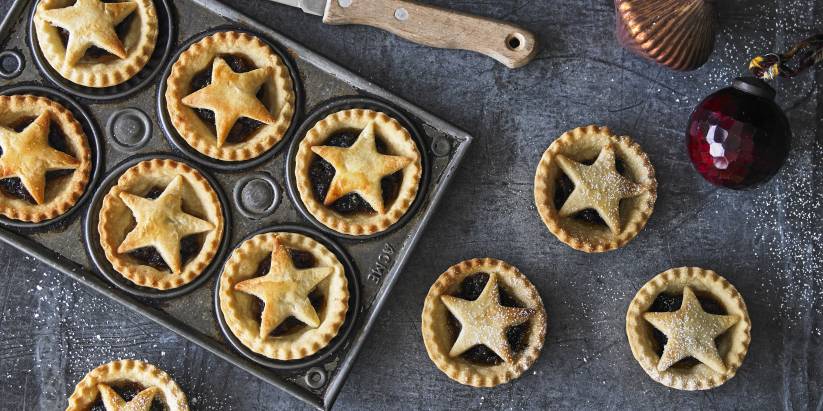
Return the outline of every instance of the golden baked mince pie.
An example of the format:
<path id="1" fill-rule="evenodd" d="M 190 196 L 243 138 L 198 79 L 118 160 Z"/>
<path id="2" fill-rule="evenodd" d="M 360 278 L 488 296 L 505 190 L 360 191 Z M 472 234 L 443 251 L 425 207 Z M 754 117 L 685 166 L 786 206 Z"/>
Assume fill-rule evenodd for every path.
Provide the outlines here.
<path id="1" fill-rule="evenodd" d="M 248 34 L 235 32 L 220 32 L 201 39 L 183 52 L 173 66 L 167 82 L 165 97 L 169 116 L 174 127 L 187 144 L 206 156 L 223 161 L 240 161 L 256 158 L 270 149 L 284 137 L 292 121 L 295 110 L 295 93 L 288 68 L 281 59 L 271 48 L 258 38 Z"/>
<path id="2" fill-rule="evenodd" d="M 61 105 L 46 98 L 26 95 L 0 96 L 0 214 L 10 219 L 34 223 L 52 219 L 66 213 L 84 193 L 90 178 L 92 163 L 88 140 L 81 126 L 69 111 Z"/>
<path id="3" fill-rule="evenodd" d="M 155 7 L 151 0 L 41 0 L 38 4 L 33 19 L 39 47 L 50 66 L 66 79 L 79 85 L 96 88 L 113 86 L 128 81 L 142 69 L 149 60 L 154 50 L 158 34 L 158 22 Z"/>
<path id="4" fill-rule="evenodd" d="M 189 283 L 202 274 L 214 258 L 224 233 L 224 223 L 222 209 L 217 194 L 203 175 L 186 164 L 167 159 L 154 159 L 141 162 L 128 169 L 104 197 L 99 216 L 98 228 L 101 245 L 109 262 L 116 271 L 135 284 L 160 290 L 176 288 Z"/>
<path id="5" fill-rule="evenodd" d="M 719 386 L 734 376 L 746 356 L 751 338 L 751 324 L 746 306 L 740 294 L 727 280 L 710 270 L 692 267 L 682 267 L 668 270 L 656 276 L 641 288 L 632 301 L 627 312 L 626 331 L 633 355 L 652 379 L 669 387 L 682 390 L 702 390 Z"/>
<path id="6" fill-rule="evenodd" d="M 516 268 L 502 261 L 488 258 L 463 261 L 451 267 L 439 277 L 430 289 L 425 300 L 422 316 L 422 330 L 424 342 L 429 356 L 439 369 L 455 381 L 477 387 L 490 387 L 505 383 L 518 377 L 536 361 L 542 348 L 546 332 L 546 315 L 542 301 L 534 285 Z"/>
<path id="7" fill-rule="evenodd" d="M 654 170 L 647 156 L 637 144 L 627 136 L 614 136 L 607 127 L 589 126 L 568 131 L 555 140 L 543 154 L 535 175 L 534 191 L 536 206 L 544 223 L 557 238 L 573 248 L 587 252 L 602 252 L 621 247 L 633 239 L 645 225 L 652 212 L 656 198 L 657 186 Z"/>
<path id="8" fill-rule="evenodd" d="M 297 233 L 273 232 L 257 235 L 241 243 L 233 252 L 224 267 L 219 286 L 220 309 L 228 327 L 241 343 L 256 353 L 275 360 L 294 360 L 310 356 L 328 345 L 345 321 L 349 299 L 348 283 L 343 266 L 336 256 L 323 245 L 311 238 Z"/>
<path id="9" fill-rule="evenodd" d="M 69 399 L 66 411 L 151 411 L 156 410 L 185 411 L 189 409 L 185 394 L 167 373 L 150 364 L 137 360 L 119 360 L 104 364 L 91 371 L 77 384 L 73 393 Z"/>
<path id="10" fill-rule="evenodd" d="M 300 196 L 308 211 L 322 224 L 340 233 L 352 235 L 366 235 L 384 231 L 398 221 L 410 208 L 418 192 L 422 173 L 421 156 L 411 135 L 399 122 L 383 113 L 364 109 L 351 109 L 331 114 L 316 123 L 306 134 L 299 146 L 295 163 L 295 179 Z"/>

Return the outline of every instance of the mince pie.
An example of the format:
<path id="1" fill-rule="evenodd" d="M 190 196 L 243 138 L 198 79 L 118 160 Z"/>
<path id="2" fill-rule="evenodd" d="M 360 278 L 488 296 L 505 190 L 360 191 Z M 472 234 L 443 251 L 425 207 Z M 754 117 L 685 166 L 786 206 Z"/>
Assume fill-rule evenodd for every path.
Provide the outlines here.
<path id="1" fill-rule="evenodd" d="M 352 235 L 367 235 L 383 231 L 393 225 L 408 211 L 418 192 L 422 173 L 421 156 L 415 143 L 408 130 L 397 121 L 383 113 L 364 109 L 351 109 L 334 113 L 317 122 L 307 133 L 300 143 L 295 162 L 296 183 L 300 196 L 308 211 L 322 224 L 340 233 Z"/>
<path id="2" fill-rule="evenodd" d="M 174 64 L 167 82 L 165 97 L 169 116 L 174 127 L 187 144 L 206 156 L 223 161 L 240 161 L 256 158 L 275 146 L 285 135 L 293 119 L 295 111 L 295 92 L 288 68 L 277 54 L 260 39 L 249 34 L 234 32 L 219 32 L 202 39 L 185 50 Z"/>
<path id="3" fill-rule="evenodd" d="M 740 294 L 727 280 L 710 270 L 692 267 L 682 267 L 668 270 L 656 276 L 641 288 L 632 301 L 627 312 L 626 331 L 633 355 L 650 377 L 660 383 L 672 388 L 683 390 L 702 390 L 717 387 L 733 377 L 746 355 L 751 339 L 751 324 L 746 306 Z"/>
<path id="4" fill-rule="evenodd" d="M 222 208 L 216 192 L 200 172 L 183 163 L 167 159 L 154 159 L 141 162 L 127 170 L 105 196 L 100 212 L 98 228 L 101 244 L 107 258 L 115 270 L 135 284 L 161 290 L 176 288 L 189 283 L 199 276 L 212 261 L 215 256 L 224 233 L 224 224 Z"/>
<path id="5" fill-rule="evenodd" d="M 312 355 L 329 344 L 345 322 L 349 299 L 348 283 L 343 266 L 334 254 L 315 240 L 302 234 L 283 232 L 272 232 L 257 235 L 243 242 L 235 249 L 225 265 L 220 281 L 220 309 L 231 332 L 247 347 L 254 352 L 275 360 L 296 360 Z"/>
<path id="6" fill-rule="evenodd" d="M 477 387 L 490 387 L 505 383 L 518 377 L 537 360 L 544 342 L 547 321 L 543 303 L 534 285 L 514 267 L 502 261 L 488 258 L 463 261 L 451 267 L 437 279 L 429 291 L 425 300 L 422 318 L 422 333 L 428 354 L 437 367 L 455 381 Z"/>
<path id="7" fill-rule="evenodd" d="M 534 192 L 536 205 L 542 219 L 552 233 L 563 242 L 576 249 L 587 252 L 601 252 L 621 247 L 633 239 L 645 225 L 652 212 L 656 198 L 657 185 L 653 168 L 647 156 L 636 143 L 626 136 L 617 137 L 607 127 L 589 126 L 574 129 L 565 133 L 552 143 L 544 153 L 536 171 Z"/>
<path id="8" fill-rule="evenodd" d="M 10 219 L 34 223 L 55 218 L 67 212 L 83 194 L 89 182 L 92 166 L 91 152 L 87 138 L 81 126 L 68 109 L 57 103 L 46 98 L 27 95 L 0 96 L 0 214 Z"/>
<path id="9" fill-rule="evenodd" d="M 91 371 L 77 384 L 73 393 L 69 399 L 66 411 L 146 411 L 158 409 L 173 411 L 189 411 L 186 397 L 180 388 L 167 373 L 150 364 L 137 360 L 119 360 L 104 364 Z"/>
<path id="10" fill-rule="evenodd" d="M 115 1 L 93 0 L 41 0 L 38 4 L 33 18 L 39 47 L 50 66 L 62 76 L 72 82 L 86 87 L 108 87 L 123 83 L 139 72 L 149 60 L 154 50 L 158 34 L 158 21 L 153 0 L 131 0 Z"/>

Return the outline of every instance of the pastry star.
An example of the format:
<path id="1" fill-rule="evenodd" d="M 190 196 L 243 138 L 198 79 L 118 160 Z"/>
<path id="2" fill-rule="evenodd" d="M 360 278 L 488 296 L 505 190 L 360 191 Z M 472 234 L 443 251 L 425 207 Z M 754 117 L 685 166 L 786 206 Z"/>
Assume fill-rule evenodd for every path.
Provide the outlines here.
<path id="1" fill-rule="evenodd" d="M 126 237 L 120 245 L 117 251 L 121 254 L 145 247 L 154 247 L 174 274 L 180 274 L 181 268 L 180 241 L 187 236 L 212 230 L 214 226 L 210 223 L 188 214 L 182 211 L 182 200 L 181 193 L 183 181 L 183 176 L 177 175 L 158 198 L 153 200 L 140 197 L 126 192 L 120 193 L 120 198 L 132 212 L 136 221 L 136 226 Z"/>
<path id="2" fill-rule="evenodd" d="M 615 166 L 615 154 L 613 144 L 607 144 L 602 149 L 594 163 L 588 166 L 569 159 L 562 155 L 558 155 L 558 165 L 574 184 L 576 186 L 559 211 L 560 217 L 567 217 L 585 209 L 594 209 L 606 223 L 614 234 L 619 234 L 622 229 L 620 219 L 620 199 L 634 197 L 648 190 L 645 186 L 635 183 L 618 173 Z"/>
<path id="3" fill-rule="evenodd" d="M 441 300 L 451 313 L 457 318 L 461 325 L 460 333 L 449 354 L 453 357 L 458 356 L 474 346 L 482 344 L 492 350 L 502 359 L 507 362 L 511 362 L 513 358 L 507 339 L 506 334 L 508 328 L 521 324 L 528 320 L 534 312 L 534 309 L 509 307 L 502 306 L 499 302 L 499 290 L 496 274 L 491 273 L 487 282 L 479 297 L 475 301 L 470 301 L 451 296 L 442 296 Z"/>
<path id="4" fill-rule="evenodd" d="M 0 146 L 2 150 L 0 157 L 0 178 L 18 177 L 25 188 L 38 205 L 45 201 L 46 172 L 54 170 L 76 169 L 80 164 L 78 160 L 65 153 L 50 147 L 48 141 L 50 122 L 49 112 L 43 112 L 35 120 L 19 133 L 4 127 L 0 127 Z"/>
<path id="5" fill-rule="evenodd" d="M 291 316 L 311 327 L 316 329 L 320 324 L 320 320 L 308 297 L 311 291 L 322 281 L 334 272 L 334 267 L 318 267 L 300 270 L 295 268 L 287 250 L 276 237 L 271 258 L 270 269 L 266 275 L 237 283 L 234 288 L 242 292 L 256 296 L 264 302 L 264 308 L 262 313 L 259 334 L 261 338 L 265 338 L 286 319 Z"/>
<path id="6" fill-rule="evenodd" d="M 239 118 L 246 117 L 267 124 L 274 124 L 277 120 L 257 98 L 256 93 L 271 75 L 270 67 L 259 68 L 248 72 L 240 73 L 235 73 L 222 58 L 218 57 L 213 61 L 211 84 L 186 96 L 182 99 L 182 103 L 190 107 L 210 110 L 214 113 L 218 147 L 222 147 L 231 129 Z"/>
<path id="7" fill-rule="evenodd" d="M 313 152 L 331 164 L 336 171 L 323 203 L 328 206 L 344 195 L 354 192 L 361 196 L 376 211 L 381 214 L 385 213 L 381 184 L 381 179 L 402 169 L 410 163 L 411 159 L 399 156 L 384 155 L 377 151 L 375 138 L 374 123 L 370 122 L 362 131 L 353 145 L 347 148 L 328 146 L 311 146 Z"/>
<path id="8" fill-rule="evenodd" d="M 96 46 L 122 59 L 127 58 L 127 53 L 114 28 L 136 9 L 137 4 L 133 2 L 124 2 L 104 3 L 100 0 L 78 0 L 72 6 L 58 9 L 43 10 L 42 15 L 46 21 L 69 32 L 68 42 L 66 48 L 65 64 L 69 67 L 73 67 L 83 56 L 90 47 Z"/>
<path id="9" fill-rule="evenodd" d="M 98 384 L 98 389 L 101 395 L 104 407 L 108 411 L 150 411 L 154 397 L 161 391 L 156 387 L 151 387 L 144 390 L 139 393 L 127 403 L 119 394 L 106 384 Z"/>
<path id="10" fill-rule="evenodd" d="M 739 321 L 739 317 L 732 315 L 715 315 L 706 313 L 702 308 L 695 294 L 689 287 L 684 287 L 683 292 L 683 300 L 679 310 L 674 312 L 648 312 L 643 314 L 644 318 L 656 328 L 665 334 L 668 339 L 657 367 L 659 371 L 664 371 L 677 362 L 691 356 L 719 373 L 726 373 L 726 368 L 717 350 L 714 339 Z"/>

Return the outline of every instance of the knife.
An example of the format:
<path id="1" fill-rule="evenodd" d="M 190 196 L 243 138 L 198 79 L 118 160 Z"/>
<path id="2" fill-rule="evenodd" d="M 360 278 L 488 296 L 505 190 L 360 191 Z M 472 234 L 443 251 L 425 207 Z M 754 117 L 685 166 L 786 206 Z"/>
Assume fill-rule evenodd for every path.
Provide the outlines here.
<path id="1" fill-rule="evenodd" d="M 405 0 L 272 0 L 278 3 L 300 8 L 306 13 L 321 16 L 324 23 L 333 25 L 356 24 L 371 26 L 385 30 L 413 42 L 432 47 L 440 48 L 468 50 L 486 55 L 511 68 L 521 67 L 533 59 L 537 51 L 535 35 L 517 26 L 504 22 Z"/>

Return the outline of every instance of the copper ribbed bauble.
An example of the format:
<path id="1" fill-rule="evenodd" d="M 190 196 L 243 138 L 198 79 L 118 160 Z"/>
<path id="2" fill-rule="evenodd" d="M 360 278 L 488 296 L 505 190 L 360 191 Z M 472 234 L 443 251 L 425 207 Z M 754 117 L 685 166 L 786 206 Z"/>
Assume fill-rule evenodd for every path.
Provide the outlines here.
<path id="1" fill-rule="evenodd" d="M 698 68 L 707 61 L 713 49 L 715 36 L 715 13 L 713 0 L 615 0 L 618 40 L 625 47 L 641 55 L 674 70 L 692 70 Z"/>

